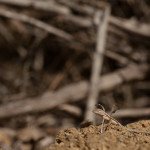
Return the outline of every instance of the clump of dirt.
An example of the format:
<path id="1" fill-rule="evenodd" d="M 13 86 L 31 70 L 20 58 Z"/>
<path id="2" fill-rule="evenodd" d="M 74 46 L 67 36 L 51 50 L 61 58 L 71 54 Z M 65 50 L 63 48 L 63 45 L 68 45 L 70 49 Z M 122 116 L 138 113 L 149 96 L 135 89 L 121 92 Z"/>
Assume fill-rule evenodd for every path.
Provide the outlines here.
<path id="1" fill-rule="evenodd" d="M 117 125 L 110 124 L 109 126 L 105 125 L 104 124 L 104 129 L 103 133 L 99 133 L 100 129 L 101 126 L 97 126 L 91 125 L 89 127 L 83 128 L 79 130 L 75 128 L 71 128 L 64 130 L 60 130 L 55 140 L 55 143 L 45 150 L 134 150 L 149 150 L 150 148 L 150 134 L 144 133 L 136 133 L 128 131 L 125 129 Z M 141 121 L 129 124 L 126 127 L 142 131 L 149 131 L 150 133 L 150 120 L 143 120 L 145 121 Z"/>

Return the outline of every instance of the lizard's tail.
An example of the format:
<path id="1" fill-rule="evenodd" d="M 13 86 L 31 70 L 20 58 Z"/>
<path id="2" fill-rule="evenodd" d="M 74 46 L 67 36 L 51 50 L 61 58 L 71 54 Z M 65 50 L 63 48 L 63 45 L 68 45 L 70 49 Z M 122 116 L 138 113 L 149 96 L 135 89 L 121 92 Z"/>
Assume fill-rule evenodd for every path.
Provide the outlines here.
<path id="1" fill-rule="evenodd" d="M 150 134 L 150 132 L 146 131 L 136 130 L 137 129 L 126 128 L 125 126 L 125 129 L 131 132 L 137 133 L 141 133 Z"/>

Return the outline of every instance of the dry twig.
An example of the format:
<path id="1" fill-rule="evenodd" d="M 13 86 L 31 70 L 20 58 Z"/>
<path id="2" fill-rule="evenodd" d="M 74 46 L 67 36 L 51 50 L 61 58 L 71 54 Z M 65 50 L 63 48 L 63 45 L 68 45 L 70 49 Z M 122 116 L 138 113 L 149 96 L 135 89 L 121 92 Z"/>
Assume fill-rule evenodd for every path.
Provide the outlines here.
<path id="1" fill-rule="evenodd" d="M 116 26 L 118 28 L 125 31 L 126 32 L 140 37 L 147 38 L 149 39 L 150 37 L 150 28 L 149 26 L 145 24 L 145 25 L 138 22 L 139 25 L 140 23 L 140 26 L 138 26 L 134 24 L 131 23 L 131 21 L 119 18 L 117 18 L 113 16 L 111 16 L 109 22 L 110 20 L 110 25 Z"/>
<path id="2" fill-rule="evenodd" d="M 110 14 L 110 8 L 111 7 L 107 6 L 106 7 L 103 14 L 99 20 L 98 34 L 97 39 L 96 51 L 94 53 L 93 60 L 92 71 L 89 91 L 89 94 L 87 102 L 87 106 L 84 120 L 93 120 L 94 122 L 94 114 L 92 112 L 93 108 L 94 109 L 96 102 L 97 104 L 97 99 L 99 92 L 98 83 L 99 85 L 99 80 L 102 69 L 103 59 L 105 47 L 106 35 L 107 28 L 109 16 Z M 99 15 L 98 17 L 100 17 Z"/>
<path id="3" fill-rule="evenodd" d="M 81 117 L 82 113 L 81 109 L 79 107 L 68 104 L 63 104 L 56 107 L 58 110 L 64 111 L 68 113 L 74 115 L 72 116 Z"/>
<path id="4" fill-rule="evenodd" d="M 64 5 L 58 5 L 60 4 L 53 2 L 55 1 L 43 1 L 27 0 L 23 1 L 17 0 L 0 0 L 1 5 L 2 4 L 15 6 L 22 7 L 30 7 L 36 9 L 45 11 L 49 11 L 57 13 L 64 14 L 64 15 L 70 13 L 70 9 L 67 9 L 69 8 L 62 6 Z"/>
<path id="5" fill-rule="evenodd" d="M 134 63 L 134 62 L 123 56 L 112 51 L 108 50 L 106 50 L 105 56 L 106 56 L 118 62 L 123 65 L 126 65 L 130 63 L 130 64 Z"/>
<path id="6" fill-rule="evenodd" d="M 130 118 L 145 117 L 149 117 L 150 115 L 150 108 L 132 108 L 128 109 L 123 109 L 116 111 L 118 112 L 113 115 L 115 118 Z"/>
<path id="7" fill-rule="evenodd" d="M 63 31 L 45 23 L 37 19 L 27 16 L 23 14 L 16 13 L 8 10 L 0 9 L 0 16 L 9 18 L 18 20 L 23 22 L 28 23 L 37 27 L 43 30 L 44 30 L 49 33 L 53 34 L 66 40 L 71 40 L 73 37 L 69 34 Z"/>

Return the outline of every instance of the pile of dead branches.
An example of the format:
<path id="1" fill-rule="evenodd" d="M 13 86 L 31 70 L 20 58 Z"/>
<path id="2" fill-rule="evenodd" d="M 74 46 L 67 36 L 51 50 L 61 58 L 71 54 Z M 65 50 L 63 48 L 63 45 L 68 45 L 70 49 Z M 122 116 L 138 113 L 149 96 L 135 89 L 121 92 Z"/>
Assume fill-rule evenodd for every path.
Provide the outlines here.
<path id="1" fill-rule="evenodd" d="M 73 126 L 83 120 L 91 120 L 95 121 L 92 111 L 97 103 L 102 103 L 109 111 L 113 104 L 117 103 L 122 108 L 116 115 L 116 117 L 144 117 L 149 116 L 150 108 L 149 96 L 148 92 L 150 88 L 149 71 L 150 25 L 149 26 L 150 5 L 148 1 L 140 1 L 132 0 L 124 1 L 120 0 L 116 2 L 114 1 L 80 0 L 54 0 L 26 0 L 22 1 L 16 0 L 0 0 L 0 73 L 0 100 L 1 104 L 0 111 L 1 127 L 20 131 L 13 131 L 12 139 L 10 144 L 4 142 L 3 145 L 15 149 L 27 146 L 27 150 L 34 149 L 38 149 L 36 145 L 42 148 L 50 144 L 57 130 L 64 127 Z M 47 144 L 43 146 L 44 141 Z M 33 128 L 26 128 L 30 126 Z"/>

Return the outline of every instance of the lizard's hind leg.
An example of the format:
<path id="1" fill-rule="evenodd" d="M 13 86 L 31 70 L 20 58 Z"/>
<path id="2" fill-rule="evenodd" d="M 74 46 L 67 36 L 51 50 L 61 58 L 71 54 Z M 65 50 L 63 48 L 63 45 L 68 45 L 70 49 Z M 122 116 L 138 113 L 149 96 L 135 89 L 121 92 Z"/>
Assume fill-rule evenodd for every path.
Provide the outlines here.
<path id="1" fill-rule="evenodd" d="M 109 120 L 109 121 L 106 125 L 105 131 L 106 131 L 108 127 L 111 123 L 111 120 Z"/>

